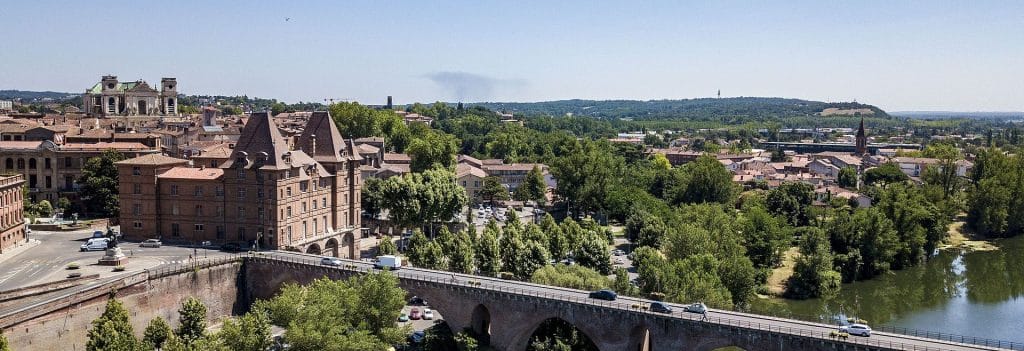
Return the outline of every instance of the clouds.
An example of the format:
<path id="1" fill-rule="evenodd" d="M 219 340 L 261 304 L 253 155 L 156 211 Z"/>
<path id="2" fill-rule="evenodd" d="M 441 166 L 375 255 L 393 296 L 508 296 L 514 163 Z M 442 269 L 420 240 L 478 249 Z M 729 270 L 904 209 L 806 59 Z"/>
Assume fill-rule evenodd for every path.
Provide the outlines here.
<path id="1" fill-rule="evenodd" d="M 526 80 L 516 79 L 501 79 L 472 73 L 457 71 L 440 71 L 423 75 L 428 79 L 440 87 L 445 95 L 457 101 L 489 101 L 489 99 L 500 98 L 502 94 L 506 94 L 524 88 L 527 84 Z"/>

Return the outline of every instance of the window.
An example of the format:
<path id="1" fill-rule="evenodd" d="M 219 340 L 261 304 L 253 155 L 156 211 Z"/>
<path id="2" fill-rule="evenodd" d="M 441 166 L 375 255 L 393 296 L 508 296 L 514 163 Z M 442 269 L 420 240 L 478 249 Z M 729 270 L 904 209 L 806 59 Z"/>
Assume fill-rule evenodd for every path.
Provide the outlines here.
<path id="1" fill-rule="evenodd" d="M 292 210 L 290 206 L 288 206 L 287 209 L 287 217 L 290 218 L 292 217 Z"/>
<path id="2" fill-rule="evenodd" d="M 210 162 L 210 166 L 211 168 L 215 168 L 217 167 L 217 163 L 216 160 L 211 160 Z"/>
<path id="3" fill-rule="evenodd" d="M 292 192 L 290 186 L 286 188 L 286 196 L 289 196 L 289 198 L 292 194 Z"/>
<path id="4" fill-rule="evenodd" d="M 173 237 L 180 237 L 180 228 L 178 223 L 172 223 L 171 226 L 171 233 Z"/>
<path id="5" fill-rule="evenodd" d="M 303 181 L 299 183 L 299 187 L 301 192 L 306 192 L 308 189 L 309 184 L 308 181 Z"/>
<path id="6" fill-rule="evenodd" d="M 175 215 L 179 215 L 179 210 L 178 203 L 177 205 L 176 203 L 172 205 L 172 214 Z"/>
<path id="7" fill-rule="evenodd" d="M 263 198 L 265 193 L 263 188 L 258 188 L 257 193 L 257 198 Z"/>
<path id="8" fill-rule="evenodd" d="M 325 197 L 323 198 L 322 199 L 322 206 L 323 208 L 327 208 L 327 198 Z"/>
<path id="9" fill-rule="evenodd" d="M 135 165 L 132 169 L 132 175 L 139 176 L 137 175 L 141 175 L 141 171 L 140 167 L 136 166 Z M 69 158 L 64 159 L 67 161 L 71 159 Z M 66 162 L 66 166 L 70 166 L 67 163 L 69 162 Z"/>
<path id="10" fill-rule="evenodd" d="M 195 208 L 195 215 L 198 216 L 202 216 L 203 214 L 203 205 L 196 205 Z"/>
<path id="11" fill-rule="evenodd" d="M 244 219 L 245 217 L 245 209 L 243 206 L 239 206 L 238 209 L 238 218 L 240 219 Z"/>
<path id="12" fill-rule="evenodd" d="M 467 181 L 462 181 L 462 186 L 465 187 L 467 186 Z"/>
<path id="13" fill-rule="evenodd" d="M 44 158 L 44 168 L 47 169 L 51 169 L 52 167 L 51 163 L 51 159 L 50 158 L 46 158 L 45 160 Z"/>
<path id="14" fill-rule="evenodd" d="M 306 237 L 308 234 L 308 225 L 307 221 L 302 221 L 302 233 L 303 237 Z"/>
<path id="15" fill-rule="evenodd" d="M 141 204 L 133 204 L 132 209 L 132 214 L 136 216 L 140 216 L 141 214 Z"/>
<path id="16" fill-rule="evenodd" d="M 246 196 L 246 188 L 243 187 L 239 187 L 238 190 L 238 198 L 240 199 L 244 199 Z"/>
<path id="17" fill-rule="evenodd" d="M 71 157 L 68 157 L 64 158 L 64 167 L 72 167 L 72 159 Z M 133 175 L 135 171 L 135 169 L 138 169 L 138 167 L 134 167 L 133 170 Z"/>
<path id="18" fill-rule="evenodd" d="M 318 220 L 315 218 L 314 217 L 312 224 L 313 222 L 313 231 L 314 235 L 318 234 L 319 233 Z"/>
<path id="19" fill-rule="evenodd" d="M 178 186 L 176 185 L 170 185 L 170 195 L 178 195 Z"/>
<path id="20" fill-rule="evenodd" d="M 304 200 L 302 203 L 302 213 L 306 213 L 307 211 L 307 204 Z"/>
<path id="21" fill-rule="evenodd" d="M 216 225 L 216 238 L 221 240 L 225 238 L 225 230 L 223 226 L 218 225 L 217 227 Z"/>
<path id="22" fill-rule="evenodd" d="M 141 194 L 141 184 L 133 184 L 133 194 Z"/>
<path id="23" fill-rule="evenodd" d="M 330 230 L 330 226 L 327 220 L 327 218 L 326 216 L 322 216 L 322 222 L 324 225 L 324 231 L 326 232 Z"/>
<path id="24" fill-rule="evenodd" d="M 204 230 L 204 224 L 200 224 L 196 223 L 198 224 L 194 224 L 194 231 L 197 232 L 203 232 Z"/>
<path id="25" fill-rule="evenodd" d="M 216 206 L 216 217 L 223 217 L 223 208 L 218 206 L 217 208 Z"/>
<path id="26" fill-rule="evenodd" d="M 315 199 L 311 202 L 312 204 L 312 209 L 315 210 L 318 208 L 318 203 Z"/>
<path id="27" fill-rule="evenodd" d="M 133 228 L 137 229 L 141 229 L 142 227 L 142 223 L 137 221 L 135 222 L 133 222 Z"/>
<path id="28" fill-rule="evenodd" d="M 244 180 L 245 178 L 245 169 L 240 167 L 238 169 L 237 178 L 241 180 Z"/>
<path id="29" fill-rule="evenodd" d="M 217 197 L 221 197 L 224 195 L 224 191 L 223 187 L 217 186 L 215 189 L 215 194 Z"/>
<path id="30" fill-rule="evenodd" d="M 245 240 L 245 228 L 243 227 L 239 227 L 238 230 L 238 240 L 243 241 Z"/>
<path id="31" fill-rule="evenodd" d="M 263 207 L 259 207 L 257 210 L 257 215 L 260 220 L 264 219 L 265 215 L 265 210 Z"/>
<path id="32" fill-rule="evenodd" d="M 194 187 L 194 196 L 198 197 L 202 196 L 203 190 L 202 186 L 198 185 Z"/>

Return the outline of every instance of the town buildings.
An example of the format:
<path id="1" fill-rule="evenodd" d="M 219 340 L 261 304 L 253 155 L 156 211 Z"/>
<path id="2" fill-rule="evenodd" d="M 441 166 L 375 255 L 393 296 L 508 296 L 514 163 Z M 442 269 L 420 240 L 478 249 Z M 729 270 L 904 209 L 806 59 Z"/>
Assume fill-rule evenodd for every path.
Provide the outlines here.
<path id="1" fill-rule="evenodd" d="M 83 96 L 84 109 L 89 115 L 94 116 L 163 115 L 177 115 L 178 111 L 177 83 L 175 78 L 162 78 L 159 90 L 150 87 L 147 82 L 140 80 L 133 82 L 119 82 L 116 76 L 106 75 L 92 87 L 86 90 Z"/>
<path id="2" fill-rule="evenodd" d="M 170 242 L 237 242 L 269 249 L 280 249 L 351 258 L 359 257 L 359 244 L 356 238 L 360 224 L 360 195 L 361 187 L 360 160 L 352 143 L 343 139 L 327 112 L 314 112 L 303 130 L 295 139 L 295 149 L 289 149 L 273 118 L 266 112 L 252 114 L 228 157 L 215 168 L 202 163 L 190 166 L 188 160 L 159 155 L 149 155 L 118 162 L 122 231 L 128 240 L 141 240 L 157 237 Z"/>
<path id="3" fill-rule="evenodd" d="M 24 181 L 22 175 L 0 175 L 0 254 L 12 247 L 24 243 L 26 239 L 25 230 L 25 225 L 23 211 L 23 192 L 22 188 Z"/>

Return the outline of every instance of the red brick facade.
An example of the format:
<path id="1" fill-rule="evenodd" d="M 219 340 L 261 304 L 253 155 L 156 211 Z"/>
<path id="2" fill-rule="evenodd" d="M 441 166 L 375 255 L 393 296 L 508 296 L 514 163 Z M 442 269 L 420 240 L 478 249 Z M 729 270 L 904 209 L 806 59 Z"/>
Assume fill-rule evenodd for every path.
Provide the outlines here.
<path id="1" fill-rule="evenodd" d="M 0 253 L 14 246 L 22 243 L 26 240 L 25 231 L 25 225 L 23 213 L 23 188 L 24 181 L 22 175 L 13 175 L 9 176 L 0 176 Z"/>

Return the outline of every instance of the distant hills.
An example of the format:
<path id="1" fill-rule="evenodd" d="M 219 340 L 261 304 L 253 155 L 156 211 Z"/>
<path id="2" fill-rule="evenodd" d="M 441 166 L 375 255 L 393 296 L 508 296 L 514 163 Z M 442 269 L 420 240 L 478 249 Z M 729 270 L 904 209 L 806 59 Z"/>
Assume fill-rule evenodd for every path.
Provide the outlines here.
<path id="1" fill-rule="evenodd" d="M 12 90 L 0 90 L 0 100 L 20 100 L 29 102 L 36 101 L 40 101 L 44 99 L 61 100 L 69 98 L 73 98 L 78 96 L 81 94 L 73 93 L 46 91 L 34 91 Z"/>
<path id="2" fill-rule="evenodd" d="M 571 114 L 575 116 L 588 116 L 600 118 L 619 118 L 648 120 L 671 119 L 704 119 L 710 116 L 726 116 L 758 119 L 763 118 L 826 116 L 861 116 L 881 118 L 890 117 L 886 112 L 875 106 L 853 102 L 847 103 L 830 103 L 797 99 L 762 97 L 737 97 L 735 98 L 706 98 L 696 99 L 639 101 L 635 100 L 566 100 L 525 103 L 489 102 L 470 104 L 482 106 L 498 111 L 529 114 L 544 113 L 556 116 Z"/>
<path id="3" fill-rule="evenodd" d="M 1024 119 L 1024 112 L 965 112 L 943 111 L 901 111 L 897 112 L 892 112 L 889 114 L 900 117 L 923 119 L 945 119 L 960 118 L 983 119 Z"/>

